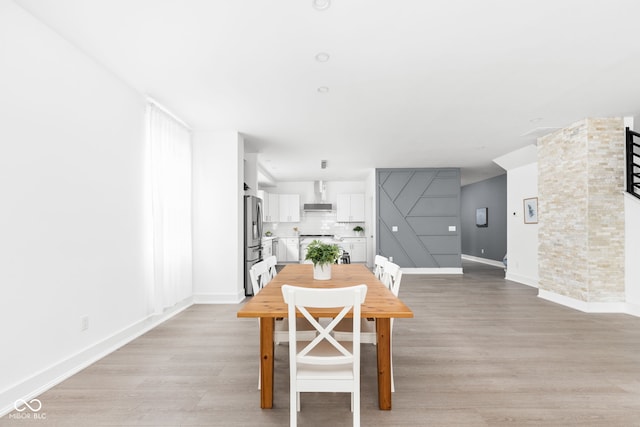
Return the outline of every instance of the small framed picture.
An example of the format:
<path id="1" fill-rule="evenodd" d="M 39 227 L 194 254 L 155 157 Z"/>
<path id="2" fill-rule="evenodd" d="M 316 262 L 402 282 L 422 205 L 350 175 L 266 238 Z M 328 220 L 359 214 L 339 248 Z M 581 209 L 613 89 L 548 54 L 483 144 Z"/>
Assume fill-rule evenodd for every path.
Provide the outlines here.
<path id="1" fill-rule="evenodd" d="M 477 208 L 476 211 L 476 226 L 479 227 L 488 227 L 488 209 L 489 208 L 486 207 L 482 208 Z"/>
<path id="2" fill-rule="evenodd" d="M 531 198 L 524 199 L 523 204 L 524 202 L 524 224 L 538 224 L 538 197 Z"/>

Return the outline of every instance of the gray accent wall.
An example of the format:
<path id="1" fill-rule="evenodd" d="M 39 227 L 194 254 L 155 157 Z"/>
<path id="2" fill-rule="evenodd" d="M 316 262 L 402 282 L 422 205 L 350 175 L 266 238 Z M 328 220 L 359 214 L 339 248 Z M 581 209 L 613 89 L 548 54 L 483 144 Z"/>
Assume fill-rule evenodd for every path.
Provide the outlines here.
<path id="1" fill-rule="evenodd" d="M 493 260 L 502 261 L 507 249 L 507 175 L 505 174 L 487 180 L 464 186 L 461 191 L 462 254 Z M 476 227 L 476 208 L 488 207 L 488 227 Z"/>
<path id="2" fill-rule="evenodd" d="M 376 209 L 377 231 L 377 253 L 387 257 L 392 256 L 395 263 L 406 268 L 461 268 L 460 206 L 460 171 L 456 168 L 417 168 L 415 169 L 376 169 L 376 177 L 377 205 Z"/>

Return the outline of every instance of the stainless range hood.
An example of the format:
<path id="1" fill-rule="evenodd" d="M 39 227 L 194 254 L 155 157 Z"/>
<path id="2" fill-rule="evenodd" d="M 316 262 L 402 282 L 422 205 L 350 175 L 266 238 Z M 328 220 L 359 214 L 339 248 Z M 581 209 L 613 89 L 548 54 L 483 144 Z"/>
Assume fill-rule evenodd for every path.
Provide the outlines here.
<path id="1" fill-rule="evenodd" d="M 304 204 L 302 209 L 306 212 L 328 212 L 332 211 L 332 204 L 330 203 L 311 203 L 307 204 Z"/>
<path id="2" fill-rule="evenodd" d="M 324 181 L 314 181 L 314 191 L 316 198 L 317 203 L 308 203 L 303 205 L 303 210 L 306 212 L 328 212 L 332 211 L 332 203 L 325 203 L 326 197 L 326 187 Z"/>

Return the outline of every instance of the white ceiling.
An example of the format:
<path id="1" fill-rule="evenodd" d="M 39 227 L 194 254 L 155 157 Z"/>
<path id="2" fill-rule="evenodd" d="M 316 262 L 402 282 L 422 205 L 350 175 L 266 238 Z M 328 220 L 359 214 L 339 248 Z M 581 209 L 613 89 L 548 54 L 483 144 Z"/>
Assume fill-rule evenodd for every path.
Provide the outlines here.
<path id="1" fill-rule="evenodd" d="M 534 142 L 540 128 L 561 127 L 586 117 L 638 115 L 640 108 L 640 0 L 435 0 L 332 0 L 330 9 L 316 12 L 310 0 L 15 0 L 20 5 L 104 65 L 137 90 L 156 99 L 197 130 L 235 130 L 244 134 L 263 166 L 277 181 L 361 180 L 372 167 L 461 167 L 464 184 L 503 173 L 491 160 Z M 329 62 L 319 63 L 314 57 L 322 51 L 330 54 Z M 328 169 L 319 169 L 321 159 L 328 160 Z M 323 94 L 316 90 L 323 85 L 330 91 Z"/>

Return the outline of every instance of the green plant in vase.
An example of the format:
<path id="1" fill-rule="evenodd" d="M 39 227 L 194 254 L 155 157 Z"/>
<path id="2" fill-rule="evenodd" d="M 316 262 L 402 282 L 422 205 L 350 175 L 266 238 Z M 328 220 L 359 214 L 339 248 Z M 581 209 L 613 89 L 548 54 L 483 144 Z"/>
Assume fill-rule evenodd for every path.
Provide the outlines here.
<path id="1" fill-rule="evenodd" d="M 340 255 L 340 250 L 337 244 L 324 243 L 318 240 L 314 240 L 308 245 L 305 260 L 311 260 L 314 266 L 314 279 L 319 280 L 329 280 L 331 276 L 331 265 L 334 264 Z"/>
<path id="2" fill-rule="evenodd" d="M 356 234 L 357 235 L 362 235 L 364 232 L 364 228 L 360 226 L 357 226 L 353 228 L 353 230 Z"/>

